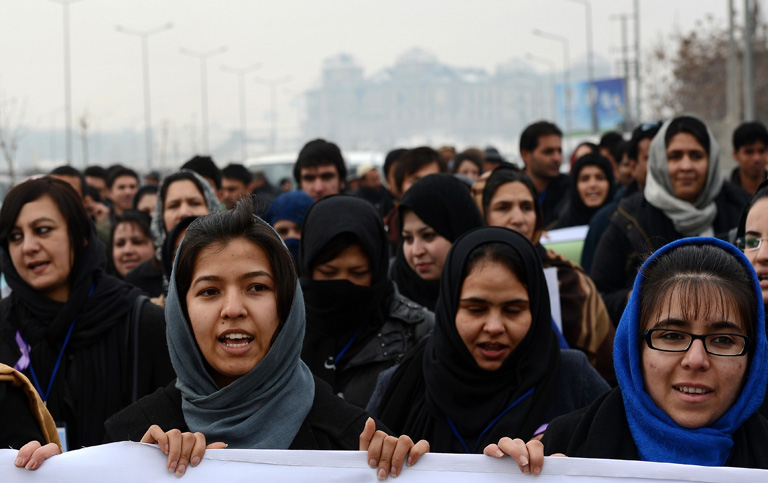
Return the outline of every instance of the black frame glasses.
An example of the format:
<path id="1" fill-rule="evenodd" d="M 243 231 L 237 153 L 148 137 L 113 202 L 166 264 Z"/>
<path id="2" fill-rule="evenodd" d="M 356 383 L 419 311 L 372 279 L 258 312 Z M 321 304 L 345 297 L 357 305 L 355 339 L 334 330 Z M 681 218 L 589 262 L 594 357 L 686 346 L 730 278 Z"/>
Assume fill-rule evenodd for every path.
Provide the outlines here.
<path id="1" fill-rule="evenodd" d="M 727 333 L 717 333 L 702 335 L 690 333 L 685 331 L 670 329 L 657 328 L 647 330 L 643 333 L 645 341 L 649 348 L 660 351 L 681 353 L 689 350 L 694 340 L 701 340 L 707 353 L 715 356 L 730 357 L 743 356 L 748 352 L 751 344 L 751 339 L 747 336 L 741 334 Z M 744 344 L 740 352 L 733 354 L 713 352 L 710 348 L 710 344 L 715 344 L 714 341 L 717 337 L 723 337 L 725 336 L 743 340 Z M 676 341 L 681 342 L 687 340 L 687 345 L 684 349 L 680 348 L 676 349 L 659 348 L 658 346 L 654 346 L 653 334 L 663 332 L 667 334 L 679 336 L 683 338 Z"/>

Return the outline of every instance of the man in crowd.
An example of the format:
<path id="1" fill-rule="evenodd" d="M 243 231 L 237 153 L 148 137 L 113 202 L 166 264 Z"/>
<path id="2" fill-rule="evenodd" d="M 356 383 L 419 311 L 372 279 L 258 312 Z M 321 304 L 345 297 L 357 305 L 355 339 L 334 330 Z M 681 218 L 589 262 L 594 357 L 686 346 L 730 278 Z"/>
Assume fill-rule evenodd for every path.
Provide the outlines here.
<path id="1" fill-rule="evenodd" d="M 139 178 L 136 172 L 126 167 L 118 167 L 111 171 L 107 181 L 108 197 L 112 203 L 112 215 L 122 215 L 124 211 L 132 209 L 134 197 L 139 187 Z"/>
<path id="2" fill-rule="evenodd" d="M 732 171 L 731 182 L 739 186 L 753 196 L 758 187 L 768 176 L 766 169 L 768 165 L 768 131 L 762 123 L 756 121 L 742 123 L 734 132 L 732 137 L 733 157 L 738 166 Z"/>
<path id="3" fill-rule="evenodd" d="M 107 170 L 101 166 L 95 165 L 91 165 L 86 168 L 83 173 L 85 177 L 86 184 L 93 187 L 98 190 L 102 201 L 108 199 L 107 179 L 108 177 Z"/>
<path id="4" fill-rule="evenodd" d="M 221 171 L 210 156 L 204 156 L 196 155 L 181 166 L 181 169 L 187 169 L 195 172 L 204 178 L 209 184 L 220 201 L 221 179 Z"/>
<path id="5" fill-rule="evenodd" d="M 539 121 L 526 127 L 520 137 L 520 153 L 525 165 L 525 172 L 532 180 L 539 194 L 539 200 L 543 215 L 543 226 L 545 227 L 557 218 L 560 203 L 565 200 L 569 185 L 568 176 L 560 173 L 560 169 L 562 162 L 562 132 L 555 124 L 545 121 Z"/>
<path id="6" fill-rule="evenodd" d="M 340 150 L 336 144 L 320 139 L 315 139 L 304 145 L 299 154 L 293 170 L 294 177 L 299 188 L 311 196 L 316 201 L 328 196 L 342 192 L 347 173 L 346 167 Z"/>
<path id="7" fill-rule="evenodd" d="M 251 192 L 252 177 L 251 173 L 241 164 L 229 164 L 221 170 L 221 188 L 219 196 L 220 201 L 225 205 L 227 209 L 232 209 L 236 204 L 237 200 L 244 196 L 249 197 Z"/>

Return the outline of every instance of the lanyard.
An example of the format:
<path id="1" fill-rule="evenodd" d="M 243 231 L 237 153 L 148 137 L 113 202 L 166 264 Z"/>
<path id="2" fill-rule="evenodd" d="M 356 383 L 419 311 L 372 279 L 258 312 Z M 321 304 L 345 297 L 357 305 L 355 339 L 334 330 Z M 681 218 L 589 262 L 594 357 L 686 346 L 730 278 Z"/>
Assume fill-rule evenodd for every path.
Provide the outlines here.
<path id="1" fill-rule="evenodd" d="M 44 394 L 43 392 L 30 359 L 29 367 L 33 382 L 44 403 L 47 403 L 52 387 L 54 381 L 58 371 L 64 353 L 75 325 L 77 319 L 75 318 L 71 323 L 63 343 L 52 372 L 46 392 Z M 92 284 L 88 296 L 89 298 L 91 296 L 94 290 L 94 284 Z M 26 340 L 23 340 L 28 351 L 31 350 L 29 344 L 27 344 Z"/>
<path id="2" fill-rule="evenodd" d="M 328 360 L 324 363 L 325 369 L 336 370 L 336 364 L 350 347 L 356 339 L 359 333 L 360 329 L 358 329 L 344 347 L 335 357 L 329 356 Z"/>
<path id="3" fill-rule="evenodd" d="M 497 421 L 524 399 L 531 395 L 535 389 L 535 385 L 498 415 L 483 431 L 478 437 L 476 441 L 480 441 L 482 438 L 491 428 Z M 452 420 L 446 416 L 447 421 L 452 431 L 462 445 L 466 453 L 471 454 L 464 440 L 459 433 Z"/>

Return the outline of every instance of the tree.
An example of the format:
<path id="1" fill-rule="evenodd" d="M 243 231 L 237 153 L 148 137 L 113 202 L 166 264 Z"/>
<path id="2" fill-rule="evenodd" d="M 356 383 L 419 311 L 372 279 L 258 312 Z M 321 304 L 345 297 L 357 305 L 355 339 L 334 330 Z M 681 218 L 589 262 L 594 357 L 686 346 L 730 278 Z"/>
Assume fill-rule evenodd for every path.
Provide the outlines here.
<path id="1" fill-rule="evenodd" d="M 20 102 L 17 98 L 6 98 L 0 91 L 0 149 L 7 164 L 8 173 L 11 184 L 15 184 L 15 157 L 19 146 L 19 142 L 26 132 L 23 125 L 23 121 L 26 109 L 26 99 Z"/>

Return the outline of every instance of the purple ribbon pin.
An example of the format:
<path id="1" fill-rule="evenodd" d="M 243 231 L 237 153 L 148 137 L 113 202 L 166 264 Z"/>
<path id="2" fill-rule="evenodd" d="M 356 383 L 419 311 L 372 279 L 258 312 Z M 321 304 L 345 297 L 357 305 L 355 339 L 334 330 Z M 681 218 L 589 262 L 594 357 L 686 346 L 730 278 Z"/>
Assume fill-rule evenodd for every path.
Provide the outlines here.
<path id="1" fill-rule="evenodd" d="M 14 369 L 21 371 L 25 370 L 30 364 L 29 348 L 18 330 L 16 333 L 15 339 L 22 354 L 14 366 Z"/>

